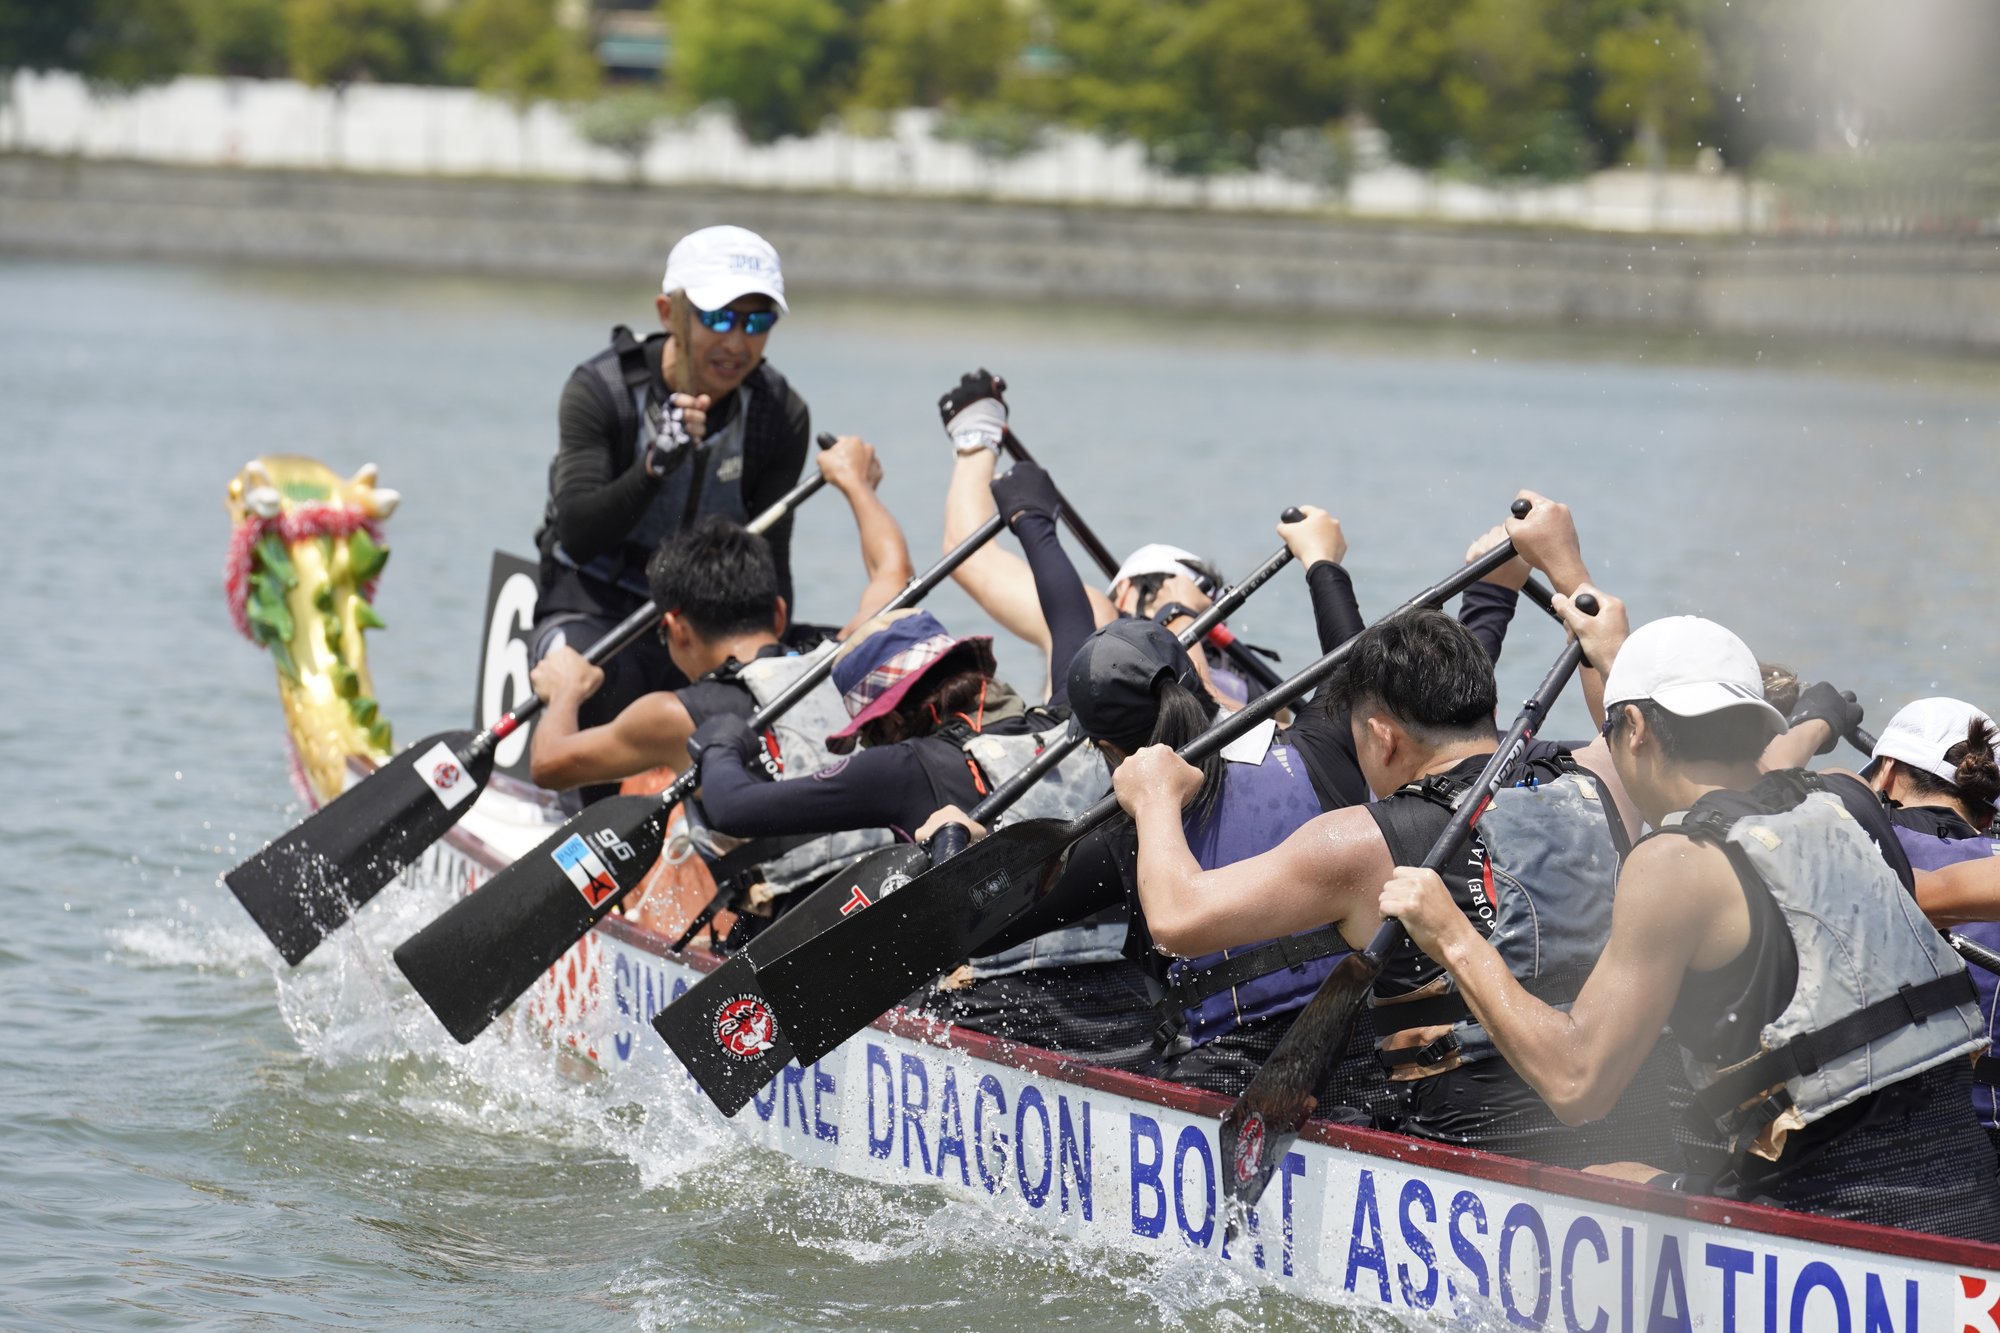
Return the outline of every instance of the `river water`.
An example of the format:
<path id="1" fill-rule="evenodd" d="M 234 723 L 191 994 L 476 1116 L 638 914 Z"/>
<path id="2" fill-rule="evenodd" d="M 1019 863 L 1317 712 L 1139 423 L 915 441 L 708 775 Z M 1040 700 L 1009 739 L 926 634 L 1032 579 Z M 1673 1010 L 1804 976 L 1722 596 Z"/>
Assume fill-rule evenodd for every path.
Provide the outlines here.
<path id="1" fill-rule="evenodd" d="M 294 819 L 270 665 L 231 630 L 220 592 L 226 482 L 255 453 L 313 454 L 345 472 L 371 459 L 407 500 L 393 520 L 372 665 L 383 704 L 405 740 L 462 722 L 470 706 L 489 551 L 525 549 L 539 513 L 560 382 L 614 322 L 646 315 L 648 290 L 398 275 L 0 260 L 0 549 L 7 574 L 0 863 L 0 1326 L 488 1326 L 577 1328 L 1327 1327 L 1327 1310 L 1192 1266 L 1065 1247 L 942 1197 L 837 1180 L 736 1142 L 691 1100 L 639 1108 L 563 1078 L 540 1049 L 491 1039 L 460 1051 L 413 1004 L 386 956 L 428 905 L 390 902 L 289 977 L 216 877 Z M 1445 572 L 1523 484 L 1572 501 L 1598 581 L 1628 598 L 1636 618 L 1697 610 L 1737 627 L 1760 652 L 1860 691 L 1875 726 L 1908 697 L 1951 692 L 2000 707 L 1992 600 L 2000 374 L 1881 349 L 1236 321 L 965 305 L 829 302 L 801 293 L 772 350 L 826 426 L 874 439 L 919 558 L 937 549 L 946 454 L 931 404 L 962 370 L 985 363 L 1011 377 L 1016 427 L 1112 546 L 1175 540 L 1242 572 L 1275 544 L 1268 525 L 1286 503 L 1320 502 L 1344 518 L 1364 611 L 1374 615 Z M 803 613 L 840 620 L 857 589 L 848 521 L 828 502 L 801 518 L 797 563 Z M 1302 663 L 1312 635 L 1298 578 L 1288 574 L 1237 625 Z M 1503 699 L 1522 698 L 1559 641 L 1526 613 L 1502 671 Z M 935 607 L 967 630 L 978 618 L 950 592 Z M 1017 645 L 1001 655 L 1017 679 L 1041 666 Z M 1572 702 L 1556 730 L 1584 725 Z"/>

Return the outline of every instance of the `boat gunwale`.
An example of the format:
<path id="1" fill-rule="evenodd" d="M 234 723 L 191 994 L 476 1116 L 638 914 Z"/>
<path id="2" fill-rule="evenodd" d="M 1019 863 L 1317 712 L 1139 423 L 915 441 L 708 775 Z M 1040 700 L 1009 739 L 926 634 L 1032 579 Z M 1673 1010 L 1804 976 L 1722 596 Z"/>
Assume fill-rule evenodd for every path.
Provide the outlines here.
<path id="1" fill-rule="evenodd" d="M 1702 1195 L 1686 1195 L 1620 1179 L 1313 1118 L 1302 1127 L 1299 1138 L 1325 1147 L 1394 1163 L 1679 1220 L 1745 1230 L 1774 1237 L 2000 1273 L 2000 1244 L 1936 1235 Z M 1174 1111 L 1219 1121 L 1234 1100 L 1219 1094 L 1098 1065 L 896 1009 L 875 1020 L 869 1028 L 990 1063 Z M 592 928 L 635 949 L 707 974 L 724 961 L 707 950 L 673 950 L 671 940 L 613 913 Z M 496 873 L 510 862 L 497 848 L 459 825 L 444 836 L 459 851 Z M 351 766 L 364 773 L 374 766 L 351 757 Z M 518 784 L 497 774 L 494 783 Z"/>

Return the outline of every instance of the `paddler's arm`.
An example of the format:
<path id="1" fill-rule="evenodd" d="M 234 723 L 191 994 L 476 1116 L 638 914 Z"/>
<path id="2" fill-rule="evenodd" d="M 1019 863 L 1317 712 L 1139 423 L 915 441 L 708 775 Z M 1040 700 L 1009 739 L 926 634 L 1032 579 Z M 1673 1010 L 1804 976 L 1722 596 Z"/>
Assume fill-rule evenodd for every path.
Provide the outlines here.
<path id="1" fill-rule="evenodd" d="M 1568 600 L 1587 588 L 1595 594 L 1600 604 L 1594 631 L 1596 648 L 1589 634 L 1584 637 L 1589 653 L 1579 678 L 1591 718 L 1601 725 L 1604 718 L 1603 684 L 1616 650 L 1628 631 L 1624 603 L 1594 588 L 1580 550 L 1580 542 L 1569 506 L 1525 488 L 1517 492 L 1516 500 L 1527 500 L 1531 506 L 1525 518 L 1509 518 L 1504 525 L 1505 534 L 1512 539 L 1521 559 L 1546 575 L 1555 594 Z"/>
<path id="2" fill-rule="evenodd" d="M 811 414 L 803 398 L 787 384 L 784 433 L 768 448 L 760 448 L 755 436 L 746 440 L 742 484 L 743 511 L 754 516 L 773 506 L 798 482 L 812 448 Z M 788 513 L 763 533 L 779 576 L 779 591 L 788 606 L 796 607 L 791 557 L 795 513 Z M 746 395 L 738 391 L 738 411 L 746 407 Z"/>
<path id="3" fill-rule="evenodd" d="M 907 543 L 899 523 L 879 498 L 877 488 L 884 473 L 874 448 L 858 437 L 848 436 L 817 455 L 817 464 L 824 477 L 846 498 L 856 522 L 867 581 L 854 616 L 841 631 L 842 638 L 885 606 L 912 578 L 912 568 Z"/>
<path id="4" fill-rule="evenodd" d="M 1916 895 L 1918 904 L 1933 924 L 1941 928 L 1962 924 L 2000 920 L 2000 857 L 1990 857 L 1950 865 L 1936 871 L 1916 873 Z"/>
<path id="5" fill-rule="evenodd" d="M 553 651 L 530 672 L 531 685 L 547 706 L 534 728 L 530 745 L 531 777 L 537 785 L 556 792 L 590 784 L 615 782 L 662 765 L 685 767 L 687 760 L 686 743 L 694 727 L 678 696 L 664 691 L 648 693 L 627 706 L 611 723 L 589 729 L 579 727 L 578 708 L 601 687 L 603 672 L 566 645 Z"/>
<path id="6" fill-rule="evenodd" d="M 1336 923 L 1351 944 L 1364 945 L 1379 923 L 1374 907 L 1377 887 L 1394 867 L 1375 821 L 1364 806 L 1336 810 L 1307 822 L 1272 851 L 1231 865 L 1203 871 L 1188 848 L 1182 812 L 1199 787 L 1200 773 L 1164 746 L 1148 746 L 1121 763 L 1114 775 L 1114 789 L 1138 830 L 1137 886 L 1150 934 L 1161 949 L 1184 957 L 1255 943 Z"/>
<path id="7" fill-rule="evenodd" d="M 752 770 L 756 740 L 744 727 L 733 727 L 722 719 L 710 719 L 696 736 L 703 808 L 711 824 L 720 832 L 742 838 L 831 833 L 860 829 L 915 827 L 935 804 L 930 783 L 915 755 L 901 745 L 864 749 L 813 774 L 777 783 Z"/>
<path id="8" fill-rule="evenodd" d="M 1049 704 L 1059 706 L 1067 703 L 1067 665 L 1097 625 L 1083 582 L 1062 547 L 1055 522 L 1061 507 L 1052 481 L 1041 467 L 1023 462 L 992 483 L 991 494 L 1021 546 L 1031 572 L 1041 616 L 1048 631 Z"/>
<path id="9" fill-rule="evenodd" d="M 1280 522 L 1275 529 L 1305 573 L 1321 654 L 1333 651 L 1365 628 L 1353 590 L 1351 579 L 1342 565 L 1349 546 L 1338 519 L 1317 506 L 1299 506 L 1304 516 L 1296 522 Z"/>
<path id="10" fill-rule="evenodd" d="M 1599 1119 L 1610 1111 L 1658 1041 L 1689 968 L 1715 969 L 1740 954 L 1748 939 L 1747 906 L 1721 851 L 1674 836 L 1645 842 L 1631 853 L 1617 886 L 1610 942 L 1568 1013 L 1530 996 L 1452 899 L 1435 872 L 1400 866 L 1381 889 L 1380 915 L 1400 918 L 1417 947 L 1448 970 L 1472 1011 L 1514 1070 L 1536 1090 L 1566 1125 Z"/>
<path id="11" fill-rule="evenodd" d="M 643 466 L 645 450 L 635 450 L 633 459 L 621 472 L 614 463 L 621 446 L 616 439 L 618 418 L 604 399 L 604 390 L 580 373 L 566 383 L 559 410 L 559 443 L 550 481 L 556 534 L 568 554 L 580 563 L 617 550 L 645 513 L 662 483 Z"/>

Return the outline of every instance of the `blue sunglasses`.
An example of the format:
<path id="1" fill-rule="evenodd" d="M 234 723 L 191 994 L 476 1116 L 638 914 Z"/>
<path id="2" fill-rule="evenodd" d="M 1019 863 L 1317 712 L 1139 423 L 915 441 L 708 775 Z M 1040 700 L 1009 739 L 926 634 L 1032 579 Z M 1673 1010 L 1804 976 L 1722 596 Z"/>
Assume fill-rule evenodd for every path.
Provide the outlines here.
<path id="1" fill-rule="evenodd" d="M 740 312 L 726 308 L 712 311 L 696 309 L 695 316 L 702 325 L 711 331 L 726 334 L 735 330 L 740 315 L 744 333 L 749 336 L 759 336 L 769 332 L 779 318 L 779 312 L 772 310 Z"/>

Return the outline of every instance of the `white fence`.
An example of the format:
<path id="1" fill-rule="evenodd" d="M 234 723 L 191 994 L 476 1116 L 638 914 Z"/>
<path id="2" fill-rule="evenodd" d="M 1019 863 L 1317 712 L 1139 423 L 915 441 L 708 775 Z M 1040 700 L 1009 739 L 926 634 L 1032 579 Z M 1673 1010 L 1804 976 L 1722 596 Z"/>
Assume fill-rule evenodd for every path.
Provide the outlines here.
<path id="1" fill-rule="evenodd" d="M 1378 162 L 1335 191 L 1267 171 L 1190 180 L 1151 169 L 1138 145 L 1071 131 L 1053 130 L 1040 150 L 1005 163 L 933 136 L 934 113 L 908 110 L 891 117 L 880 137 L 833 130 L 760 147 L 744 140 L 722 112 L 705 112 L 665 128 L 643 161 L 642 178 L 652 184 L 696 183 L 782 190 L 839 190 L 1091 204 L 1152 205 L 1271 211 L 1337 210 L 1353 216 L 1552 224 L 1616 231 L 1726 232 L 1757 228 L 1767 211 L 1763 197 L 1737 177 L 1719 173 L 1605 171 L 1574 183 L 1496 190 Z M 521 114 L 506 102 L 465 89 L 359 85 L 340 95 L 290 82 L 186 78 L 130 95 L 99 95 L 75 76 L 20 74 L 0 110 L 0 147 L 39 154 L 222 166 L 619 180 L 630 174 L 625 158 L 586 142 L 563 108 L 542 103 Z"/>

